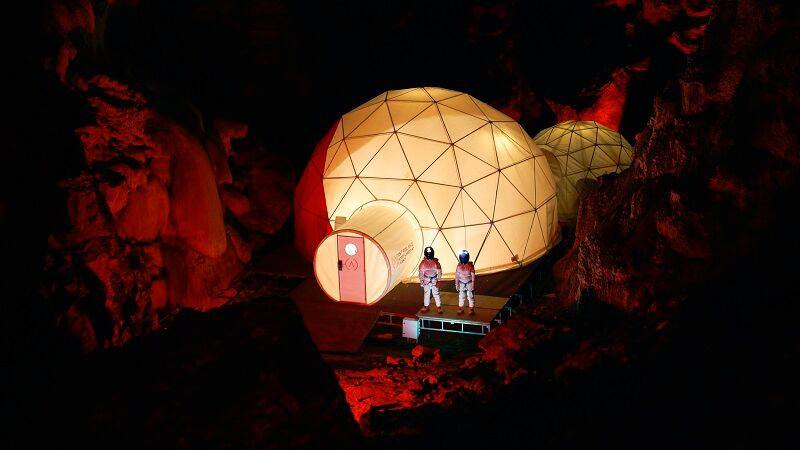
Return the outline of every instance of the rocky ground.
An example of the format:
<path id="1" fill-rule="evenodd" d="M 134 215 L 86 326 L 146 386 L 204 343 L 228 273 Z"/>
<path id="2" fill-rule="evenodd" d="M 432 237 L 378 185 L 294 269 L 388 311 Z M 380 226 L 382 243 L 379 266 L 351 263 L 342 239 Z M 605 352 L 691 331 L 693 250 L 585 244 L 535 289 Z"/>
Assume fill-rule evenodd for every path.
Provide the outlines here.
<path id="1" fill-rule="evenodd" d="M 174 317 L 157 332 L 116 350 L 92 354 L 80 360 L 58 367 L 58 377 L 43 380 L 38 391 L 18 393 L 11 399 L 18 407 L 11 423 L 15 428 L 7 448 L 183 448 L 187 449 L 208 448 L 336 448 L 358 446 L 360 434 L 333 372 L 321 359 L 304 327 L 298 311 L 290 299 L 275 297 L 257 297 L 205 313 L 187 310 Z"/>

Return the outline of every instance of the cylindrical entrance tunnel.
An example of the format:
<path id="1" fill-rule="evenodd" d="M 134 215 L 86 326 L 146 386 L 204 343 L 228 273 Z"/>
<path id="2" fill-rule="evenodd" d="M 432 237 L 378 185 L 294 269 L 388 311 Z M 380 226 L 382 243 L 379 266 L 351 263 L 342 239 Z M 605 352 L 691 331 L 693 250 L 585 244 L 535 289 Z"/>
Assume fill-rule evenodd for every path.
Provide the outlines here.
<path id="1" fill-rule="evenodd" d="M 417 219 L 406 207 L 396 202 L 379 200 L 366 203 L 353 213 L 348 220 L 339 226 L 318 245 L 314 258 L 314 269 L 317 282 L 332 300 L 367 304 L 375 303 L 400 282 L 413 274 L 422 257 L 423 235 Z"/>

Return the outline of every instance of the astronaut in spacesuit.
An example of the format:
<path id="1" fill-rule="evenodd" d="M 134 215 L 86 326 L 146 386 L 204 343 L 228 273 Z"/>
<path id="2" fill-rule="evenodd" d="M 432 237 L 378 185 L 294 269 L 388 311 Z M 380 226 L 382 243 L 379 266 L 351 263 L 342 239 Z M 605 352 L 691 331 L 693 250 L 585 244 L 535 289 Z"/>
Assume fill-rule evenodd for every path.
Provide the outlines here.
<path id="1" fill-rule="evenodd" d="M 419 267 L 419 276 L 420 284 L 424 291 L 424 306 L 421 311 L 424 313 L 429 312 L 430 296 L 433 295 L 438 314 L 442 314 L 441 300 L 438 288 L 438 282 L 442 275 L 442 270 L 438 259 L 434 257 L 434 250 L 431 246 L 424 249 L 424 258 Z"/>
<path id="2" fill-rule="evenodd" d="M 455 275 L 455 287 L 459 296 L 459 307 L 457 312 L 459 315 L 464 313 L 464 302 L 466 297 L 468 301 L 470 310 L 469 315 L 474 315 L 474 297 L 475 271 L 473 263 L 469 260 L 470 256 L 468 250 L 462 250 L 459 256 L 459 263 L 456 268 Z"/>

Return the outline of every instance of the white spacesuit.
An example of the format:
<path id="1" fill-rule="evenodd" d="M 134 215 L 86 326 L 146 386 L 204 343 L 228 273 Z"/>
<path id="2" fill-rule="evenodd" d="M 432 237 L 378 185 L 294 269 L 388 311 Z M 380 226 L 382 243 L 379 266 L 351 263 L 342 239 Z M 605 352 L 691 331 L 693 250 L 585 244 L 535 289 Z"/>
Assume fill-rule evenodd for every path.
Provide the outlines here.
<path id="1" fill-rule="evenodd" d="M 438 282 L 442 275 L 442 271 L 440 263 L 434 256 L 434 251 L 432 247 L 425 247 L 424 254 L 425 257 L 419 266 L 419 276 L 420 284 L 424 291 L 424 306 L 421 311 L 425 312 L 429 311 L 430 298 L 432 294 L 437 308 L 437 312 L 442 315 L 441 302 L 438 287 Z"/>
<path id="2" fill-rule="evenodd" d="M 459 305 L 458 314 L 463 314 L 464 308 L 465 297 L 467 298 L 470 310 L 470 315 L 474 315 L 474 297 L 475 271 L 473 263 L 469 261 L 469 253 L 464 249 L 459 256 L 459 263 L 456 268 L 455 275 L 455 287 L 459 295 Z"/>

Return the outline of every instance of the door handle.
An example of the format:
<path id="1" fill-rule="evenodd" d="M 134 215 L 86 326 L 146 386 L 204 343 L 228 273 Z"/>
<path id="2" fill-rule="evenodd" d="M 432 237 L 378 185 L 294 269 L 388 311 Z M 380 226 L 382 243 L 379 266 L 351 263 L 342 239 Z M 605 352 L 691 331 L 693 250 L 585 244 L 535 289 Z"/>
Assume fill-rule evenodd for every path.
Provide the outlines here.
<path id="1" fill-rule="evenodd" d="M 343 270 L 343 264 L 342 260 L 338 260 L 338 270 L 341 271 Z"/>

